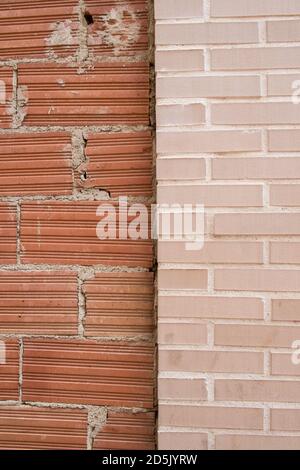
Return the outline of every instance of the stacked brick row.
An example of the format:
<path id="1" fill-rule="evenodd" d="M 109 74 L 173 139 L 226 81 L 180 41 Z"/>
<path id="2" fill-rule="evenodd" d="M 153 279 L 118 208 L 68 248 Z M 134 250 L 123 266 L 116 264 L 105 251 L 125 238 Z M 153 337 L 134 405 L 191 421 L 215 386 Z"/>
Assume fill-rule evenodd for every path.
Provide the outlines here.
<path id="1" fill-rule="evenodd" d="M 152 196 L 152 136 L 150 112 L 151 86 L 150 80 L 151 52 L 148 37 L 152 2 L 113 0 L 108 1 L 80 0 L 9 0 L 0 7 L 0 165 L 0 339 L 1 343 L 0 386 L 0 449 L 150 449 L 154 447 L 154 382 L 153 248 L 151 240 L 99 240 L 96 233 L 99 206 L 109 203 L 117 205 L 118 196 L 127 196 L 130 203 L 142 199 L 149 203 Z"/>
<path id="2" fill-rule="evenodd" d="M 159 269 L 159 448 L 222 449 L 300 449 L 300 367 L 292 354 L 300 338 L 300 217 L 300 109 L 299 105 L 300 55 L 300 1 L 289 0 L 156 0 L 156 27 L 158 202 L 167 204 L 176 203 L 205 204 L 205 244 L 201 251 L 186 251 L 184 243 L 177 241 L 160 241 L 158 247 Z"/>

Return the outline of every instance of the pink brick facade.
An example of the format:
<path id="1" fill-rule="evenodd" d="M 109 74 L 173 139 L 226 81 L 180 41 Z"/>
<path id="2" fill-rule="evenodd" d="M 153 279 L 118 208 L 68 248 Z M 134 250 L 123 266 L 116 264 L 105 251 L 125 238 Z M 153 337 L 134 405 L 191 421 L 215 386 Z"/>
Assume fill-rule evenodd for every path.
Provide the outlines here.
<path id="1" fill-rule="evenodd" d="M 252 449 L 300 449 L 300 366 L 293 361 L 294 344 L 300 337 L 300 109 L 299 99 L 300 79 L 300 1 L 293 0 L 155 0 L 156 35 L 157 139 L 158 203 L 203 203 L 205 208 L 205 244 L 201 251 L 186 251 L 184 242 L 158 241 L 158 264 L 159 419 L 158 436 L 159 449 Z"/>

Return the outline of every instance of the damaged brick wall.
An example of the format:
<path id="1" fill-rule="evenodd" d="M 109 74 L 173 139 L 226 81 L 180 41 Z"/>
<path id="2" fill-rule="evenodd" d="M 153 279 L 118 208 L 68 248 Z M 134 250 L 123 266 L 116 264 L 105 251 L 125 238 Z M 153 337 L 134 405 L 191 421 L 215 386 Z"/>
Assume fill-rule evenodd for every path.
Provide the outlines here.
<path id="1" fill-rule="evenodd" d="M 109 202 L 116 204 L 118 196 L 128 196 L 130 202 L 141 201 L 151 204 L 153 194 L 152 71 L 152 0 L 10 0 L 0 2 L 0 80 L 5 86 L 5 99 L 0 101 L 0 340 L 6 344 L 6 362 L 0 365 L 0 449 L 100 449 L 153 448 L 155 444 L 154 431 L 155 370 L 154 363 L 154 309 L 153 248 L 151 240 L 99 240 L 96 235 L 97 207 Z"/>

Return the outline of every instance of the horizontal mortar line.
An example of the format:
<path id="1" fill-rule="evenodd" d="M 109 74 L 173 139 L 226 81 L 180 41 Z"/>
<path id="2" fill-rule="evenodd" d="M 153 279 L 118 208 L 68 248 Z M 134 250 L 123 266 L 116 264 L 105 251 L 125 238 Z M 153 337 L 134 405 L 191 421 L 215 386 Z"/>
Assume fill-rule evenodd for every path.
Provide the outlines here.
<path id="1" fill-rule="evenodd" d="M 267 351 L 273 353 L 282 353 L 291 354 L 296 351 L 290 347 L 262 346 L 252 345 L 254 346 L 248 346 L 220 345 L 216 345 L 210 346 L 207 342 L 202 345 L 188 344 L 183 345 L 179 344 L 159 344 L 159 350 L 180 351 L 189 351 L 224 352 L 263 352 Z M 227 326 L 232 325 L 244 327 L 249 326 L 256 326 L 260 327 L 264 326 L 268 327 L 273 326 L 275 327 L 277 325 L 264 325 L 260 324 L 256 325 L 243 324 L 243 322 L 238 323 L 233 323 L 225 321 L 221 322 L 215 325 Z M 292 328 L 296 325 L 288 325 Z M 213 323 L 210 319 L 208 323 Z"/>
<path id="2" fill-rule="evenodd" d="M 264 43 L 260 42 L 244 43 L 238 43 L 216 44 L 206 43 L 184 44 L 157 44 L 156 49 L 158 51 L 195 50 L 202 50 L 205 48 L 211 51 L 220 50 L 227 50 L 250 49 L 264 49 L 285 48 L 287 49 L 296 47 L 300 47 L 300 41 L 295 41 L 293 42 L 268 42 Z M 283 67 L 278 67 L 278 69 L 283 69 Z M 266 67 L 266 69 L 270 69 L 270 67 Z"/>
<path id="3" fill-rule="evenodd" d="M 216 400 L 213 402 L 206 400 L 192 401 L 194 400 L 180 400 L 164 399 L 160 399 L 160 405 L 170 405 L 191 406 L 202 407 L 209 406 L 224 407 L 255 408 L 263 408 L 266 406 L 270 407 L 270 409 L 300 409 L 300 402 L 294 402 L 288 403 L 284 402 L 264 401 L 253 401 L 249 402 L 237 401 L 226 401 L 222 400 L 220 401 Z"/>
<path id="4" fill-rule="evenodd" d="M 280 381 L 298 383 L 300 379 L 299 377 L 283 376 L 269 376 L 268 378 L 264 375 L 253 374 L 245 373 L 234 373 L 218 372 L 220 373 L 212 372 L 202 372 L 194 373 L 180 372 L 174 373 L 176 372 L 160 371 L 158 377 L 158 378 L 162 379 L 166 378 L 177 379 L 193 380 L 198 379 L 206 379 L 210 378 L 216 380 L 241 380 L 250 382 L 253 381 L 266 381 L 273 382 Z"/>
<path id="5" fill-rule="evenodd" d="M 247 430 L 246 428 L 242 430 L 237 427 L 236 429 L 220 428 L 222 427 L 214 428 L 197 427 L 167 426 L 158 426 L 158 434 L 177 432 L 186 433 L 212 433 L 217 436 L 220 435 L 234 435 L 238 434 L 243 436 L 247 436 L 249 435 L 253 436 L 268 437 L 300 437 L 300 431 L 266 431 L 262 429 L 255 430 L 251 429 Z"/>
<path id="6" fill-rule="evenodd" d="M 48 340 L 71 340 L 82 340 L 82 342 L 87 342 L 91 341 L 96 342 L 100 344 L 113 344 L 116 342 L 124 342 L 134 344 L 140 344 L 141 342 L 147 345 L 153 345 L 153 338 L 141 338 L 137 336 L 129 338 L 125 336 L 123 337 L 119 336 L 107 337 L 89 337 L 77 334 L 78 335 L 68 335 L 46 334 L 39 334 L 41 333 L 33 334 L 26 334 L 22 333 L 18 334 L 12 333 L 2 334 L 0 331 L 0 338 L 5 339 L 9 339 L 13 338 L 18 339 L 28 339 L 37 340 L 41 339 Z"/>
<path id="7" fill-rule="evenodd" d="M 241 23 L 253 22 L 270 21 L 277 21 L 279 22 L 283 20 L 288 21 L 286 20 L 300 19 L 300 15 L 295 15 L 292 14 L 288 15 L 278 15 L 274 16 L 270 15 L 259 16 L 251 15 L 246 17 L 242 16 L 227 17 L 213 17 L 205 18 L 201 14 L 198 18 L 192 17 L 173 19 L 164 19 L 156 18 L 155 23 L 158 24 L 165 24 L 163 23 L 172 24 L 173 21 L 175 24 L 180 24 L 181 22 L 186 23 L 184 22 L 192 23 L 196 22 L 208 24 L 211 23 Z"/>
<path id="8" fill-rule="evenodd" d="M 150 272 L 151 269 L 140 267 L 133 267 L 113 265 L 110 266 L 106 265 L 75 265 L 45 264 L 42 263 L 38 264 L 27 264 L 26 263 L 22 264 L 0 265 L 0 271 L 5 271 L 9 270 L 19 272 L 41 271 L 42 270 L 53 271 L 62 270 L 66 271 L 75 272 L 85 270 L 91 270 L 95 273 L 124 272 L 132 273 L 139 272 Z"/>
<path id="9" fill-rule="evenodd" d="M 58 132 L 60 131 L 65 132 L 69 132 L 81 130 L 85 132 L 89 132 L 93 133 L 100 132 L 110 134 L 114 133 L 148 131 L 154 130 L 152 126 L 142 125 L 121 125 L 112 125 L 94 126 L 90 125 L 82 126 L 78 125 L 72 126 L 48 126 L 50 127 L 42 126 L 21 126 L 23 127 L 4 129 L 5 128 L 0 129 L 0 134 L 4 134 L 8 135 L 17 133 L 20 134 L 41 133 Z"/>

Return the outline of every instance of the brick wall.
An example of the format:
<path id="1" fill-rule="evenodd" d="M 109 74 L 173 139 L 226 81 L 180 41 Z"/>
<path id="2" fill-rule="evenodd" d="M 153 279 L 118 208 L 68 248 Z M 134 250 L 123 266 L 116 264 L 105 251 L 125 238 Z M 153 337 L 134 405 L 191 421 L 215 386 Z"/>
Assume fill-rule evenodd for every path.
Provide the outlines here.
<path id="1" fill-rule="evenodd" d="M 0 66 L 1 94 L 5 85 L 5 98 L 0 100 L 0 341 L 6 345 L 6 361 L 1 355 L 0 374 L 0 449 L 123 449 L 154 448 L 154 414 L 153 277 L 153 253 L 151 240 L 99 240 L 96 235 L 97 207 L 110 202 L 117 204 L 117 196 L 128 196 L 131 202 L 142 200 L 150 203 L 152 195 L 152 137 L 150 109 L 151 93 L 151 28 L 152 4 L 146 0 L 42 0 L 9 0 L 0 4 Z"/>
<path id="2" fill-rule="evenodd" d="M 203 203 L 205 207 L 206 231 L 204 248 L 200 251 L 188 252 L 182 242 L 162 241 L 158 245 L 159 268 L 159 445 L 161 449 L 300 449 L 300 435 L 299 366 L 292 363 L 292 343 L 300 338 L 299 316 L 300 298 L 300 218 L 300 107 L 292 102 L 292 92 L 299 93 L 300 67 L 300 1 L 293 0 L 156 0 L 156 30 L 158 197 L 160 203 Z"/>

